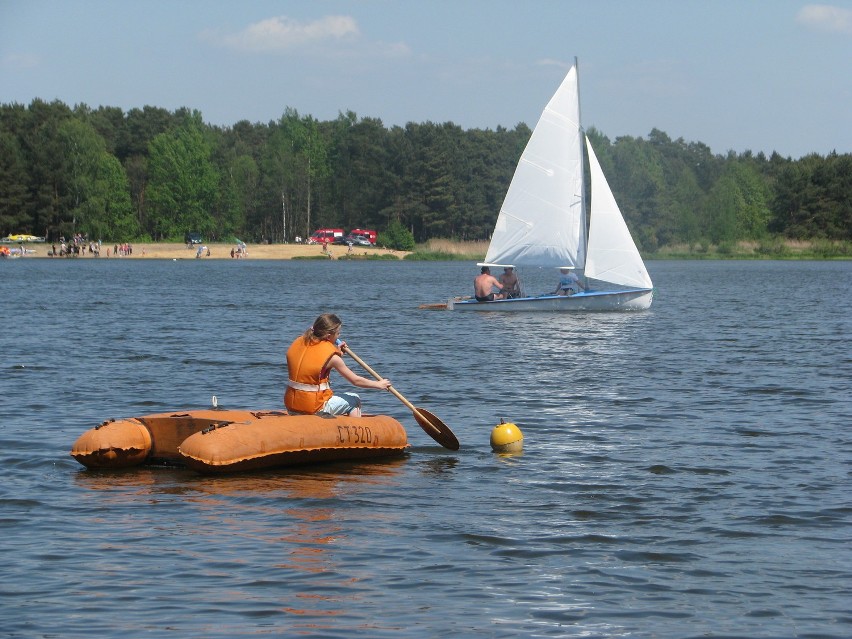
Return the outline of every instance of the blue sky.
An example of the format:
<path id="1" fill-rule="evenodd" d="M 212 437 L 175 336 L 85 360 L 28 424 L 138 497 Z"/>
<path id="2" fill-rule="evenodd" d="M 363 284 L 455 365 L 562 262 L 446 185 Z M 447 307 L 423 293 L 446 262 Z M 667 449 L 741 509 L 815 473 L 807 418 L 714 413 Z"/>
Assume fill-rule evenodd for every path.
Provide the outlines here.
<path id="1" fill-rule="evenodd" d="M 622 135 L 645 137 L 655 127 L 673 137 L 708 144 L 714 153 L 774 151 L 797 158 L 810 153 L 852 153 L 852 0 L 837 0 L 824 4 L 787 0 L 420 0 L 306 1 L 238 0 L 0 0 L 0 102 L 28 104 L 33 98 L 129 108 L 151 105 L 173 110 L 182 106 L 200 110 L 206 122 L 228 126 L 238 121 L 265 122 L 278 119 L 288 106 L 321 120 L 334 120 L 341 111 L 379 119 L 387 126 L 416 122 L 453 122 L 465 128 L 512 128 L 521 121 L 533 126 L 575 55 L 579 58 L 583 122 L 613 139 Z"/>

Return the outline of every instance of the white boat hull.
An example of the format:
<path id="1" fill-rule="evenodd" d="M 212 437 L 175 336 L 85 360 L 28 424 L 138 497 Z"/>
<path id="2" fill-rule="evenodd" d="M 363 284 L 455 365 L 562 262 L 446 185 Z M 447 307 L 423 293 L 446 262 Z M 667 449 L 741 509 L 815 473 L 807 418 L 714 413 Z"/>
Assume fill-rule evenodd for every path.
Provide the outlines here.
<path id="1" fill-rule="evenodd" d="M 636 311 L 645 310 L 650 307 L 653 296 L 653 289 L 635 289 L 622 291 L 596 291 L 584 292 L 569 296 L 549 295 L 483 302 L 478 302 L 472 299 L 468 300 L 450 299 L 447 304 L 447 310 L 464 311 L 499 311 L 520 312 L 539 311 L 564 312 L 614 311 Z"/>

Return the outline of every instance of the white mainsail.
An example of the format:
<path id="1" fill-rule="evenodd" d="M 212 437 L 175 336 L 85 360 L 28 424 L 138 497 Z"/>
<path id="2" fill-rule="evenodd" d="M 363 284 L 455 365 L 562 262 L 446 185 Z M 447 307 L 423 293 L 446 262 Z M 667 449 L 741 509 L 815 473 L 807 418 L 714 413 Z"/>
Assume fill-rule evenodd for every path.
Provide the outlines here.
<path id="1" fill-rule="evenodd" d="M 653 285 L 591 146 L 581 127 L 577 67 L 575 62 L 544 110 L 524 150 L 500 210 L 484 264 L 542 267 L 575 267 L 586 280 L 586 289 L 570 296 L 554 293 L 486 301 L 475 299 L 450 298 L 445 307 L 451 310 L 502 311 L 628 311 L 649 309 L 653 298 Z M 586 243 L 585 157 L 587 153 L 590 173 L 590 202 L 588 239 Z"/>
<path id="2" fill-rule="evenodd" d="M 629 231 L 588 138 L 586 138 L 591 178 L 591 203 L 589 235 L 585 273 L 587 277 L 627 287 L 652 288 L 653 284 Z"/>
<path id="3" fill-rule="evenodd" d="M 502 264 L 548 266 L 582 266 L 585 260 L 585 219 L 582 137 L 580 122 L 577 68 L 573 66 L 545 108 L 522 155 L 502 205 L 485 259 L 488 264 Z"/>

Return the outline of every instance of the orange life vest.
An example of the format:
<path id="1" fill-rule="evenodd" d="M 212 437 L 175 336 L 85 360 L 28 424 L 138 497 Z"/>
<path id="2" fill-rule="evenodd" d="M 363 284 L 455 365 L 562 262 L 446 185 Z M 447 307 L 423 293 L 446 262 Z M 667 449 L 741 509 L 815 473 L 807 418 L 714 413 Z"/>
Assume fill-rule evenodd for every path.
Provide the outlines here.
<path id="1" fill-rule="evenodd" d="M 313 414 L 320 410 L 333 393 L 329 386 L 330 369 L 327 365 L 333 354 L 342 355 L 341 351 L 329 341 L 312 341 L 306 345 L 303 337 L 299 335 L 290 346 L 286 356 L 289 374 L 289 379 L 284 398 L 286 409 L 297 412 Z"/>

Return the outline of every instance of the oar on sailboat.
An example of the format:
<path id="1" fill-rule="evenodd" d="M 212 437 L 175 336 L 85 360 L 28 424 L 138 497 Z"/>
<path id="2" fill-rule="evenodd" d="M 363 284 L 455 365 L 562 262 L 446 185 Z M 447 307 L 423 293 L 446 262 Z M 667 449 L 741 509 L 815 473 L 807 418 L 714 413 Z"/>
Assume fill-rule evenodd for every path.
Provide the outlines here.
<path id="1" fill-rule="evenodd" d="M 425 310 L 447 310 L 449 304 L 445 303 L 425 303 L 418 306 L 418 309 Z M 468 300 L 472 298 L 469 296 L 458 296 L 454 298 L 454 301 Z"/>

